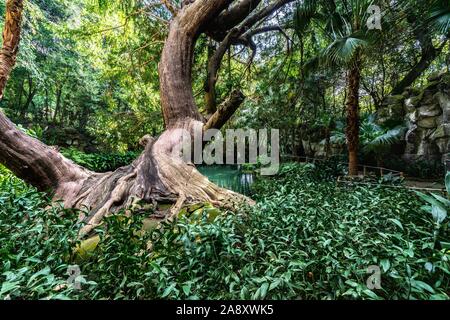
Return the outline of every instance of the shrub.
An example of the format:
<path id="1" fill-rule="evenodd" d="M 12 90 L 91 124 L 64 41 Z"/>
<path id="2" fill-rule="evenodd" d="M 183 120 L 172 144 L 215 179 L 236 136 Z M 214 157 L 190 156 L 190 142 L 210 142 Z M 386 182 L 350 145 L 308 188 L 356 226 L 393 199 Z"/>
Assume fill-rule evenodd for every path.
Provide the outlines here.
<path id="1" fill-rule="evenodd" d="M 96 172 L 104 172 L 113 171 L 120 167 L 125 166 L 130 164 L 139 156 L 139 152 L 127 152 L 123 154 L 115 154 L 103 153 L 87 154 L 80 151 L 74 148 L 71 148 L 62 150 L 62 154 L 72 160 L 76 163 L 80 165 Z"/>
<path id="2" fill-rule="evenodd" d="M 1 244 L 0 255 L 0 299 L 64 299 L 71 295 L 73 288 L 67 286 L 69 258 L 79 226 L 74 223 L 76 219 L 73 212 L 56 207 L 47 210 L 48 199 L 16 178 L 0 165 L 0 240 Z"/>

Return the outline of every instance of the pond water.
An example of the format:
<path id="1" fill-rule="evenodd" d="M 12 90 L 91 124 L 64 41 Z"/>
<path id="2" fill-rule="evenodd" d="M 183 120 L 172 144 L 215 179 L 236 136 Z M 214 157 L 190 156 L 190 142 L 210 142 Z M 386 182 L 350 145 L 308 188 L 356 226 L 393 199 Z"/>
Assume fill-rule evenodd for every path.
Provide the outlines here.
<path id="1" fill-rule="evenodd" d="M 210 181 L 216 184 L 221 187 L 246 195 L 250 195 L 251 191 L 251 187 L 254 181 L 254 175 L 251 173 L 245 173 L 240 170 L 238 166 L 222 165 L 212 165 L 210 166 L 200 166 L 197 168 L 203 175 L 207 176 Z"/>

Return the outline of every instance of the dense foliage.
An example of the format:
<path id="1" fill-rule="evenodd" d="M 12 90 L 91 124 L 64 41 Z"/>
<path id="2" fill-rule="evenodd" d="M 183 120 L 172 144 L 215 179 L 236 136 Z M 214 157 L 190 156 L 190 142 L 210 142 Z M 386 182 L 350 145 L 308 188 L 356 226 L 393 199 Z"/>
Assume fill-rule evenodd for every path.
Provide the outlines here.
<path id="1" fill-rule="evenodd" d="M 87 154 L 78 150 L 74 148 L 62 150 L 62 154 L 72 160 L 76 163 L 90 170 L 97 172 L 104 172 L 113 171 L 118 168 L 124 166 L 131 164 L 139 155 L 139 153 L 130 151 L 123 153 L 99 153 Z"/>
<path id="2" fill-rule="evenodd" d="M 448 23 L 449 13 L 448 2 L 440 0 L 414 1 L 379 1 L 383 14 L 382 31 L 358 30 L 350 29 L 350 22 L 367 20 L 365 8 L 374 2 L 369 0 L 335 1 L 333 6 L 327 1 L 299 1 L 287 6 L 268 22 L 280 26 L 283 32 L 262 33 L 253 37 L 258 50 L 252 60 L 249 48 L 233 45 L 222 64 L 216 91 L 220 101 L 236 86 L 245 91 L 247 98 L 239 113 L 232 121 L 232 125 L 258 128 L 268 126 L 289 131 L 307 128 L 318 130 L 333 129 L 334 123 L 342 119 L 345 111 L 347 58 L 359 47 L 364 49 L 360 95 L 362 113 L 374 113 L 405 78 L 412 78 L 414 84 L 425 85 L 430 74 L 449 69 Z M 171 14 L 153 1 L 103 1 L 29 0 L 26 7 L 23 35 L 17 65 L 8 84 L 4 99 L 0 105 L 14 122 L 46 131 L 55 127 L 69 127 L 94 136 L 103 149 L 122 152 L 133 149 L 144 134 L 156 135 L 163 130 L 160 109 L 157 67 Z M 219 45 L 202 36 L 197 43 L 193 72 L 193 84 L 196 101 L 203 109 L 209 48 Z M 3 20 L 4 4 L 0 4 L 0 16 Z M 284 145 L 284 152 L 296 152 Z"/>
<path id="3" fill-rule="evenodd" d="M 104 226 L 98 229 L 99 238 L 94 238 L 77 247 L 76 235 L 79 227 L 76 223 L 77 213 L 57 208 L 47 208 L 48 200 L 3 169 L 0 178 L 0 230 L 1 252 L 0 299 L 35 298 L 95 298 L 122 299 L 143 298 L 196 299 L 202 298 L 255 299 L 261 298 L 284 299 L 448 299 L 450 274 L 449 249 L 448 217 L 441 219 L 438 237 L 433 216 L 422 207 L 425 202 L 407 189 L 380 185 L 372 187 L 348 186 L 338 185 L 332 174 L 335 170 L 322 166 L 289 164 L 284 166 L 279 177 L 259 180 L 254 190 L 258 205 L 253 208 L 242 208 L 238 213 L 224 212 L 220 213 L 208 206 L 181 215 L 179 221 L 164 224 L 162 229 L 152 227 L 142 232 L 145 214 L 136 214 L 129 218 L 121 214 L 109 217 Z M 369 290 L 366 285 L 368 267 L 373 265 L 381 267 L 381 290 Z M 67 284 L 69 277 L 67 270 L 70 265 L 79 265 L 81 275 L 75 280 L 81 283 L 81 291 Z"/>

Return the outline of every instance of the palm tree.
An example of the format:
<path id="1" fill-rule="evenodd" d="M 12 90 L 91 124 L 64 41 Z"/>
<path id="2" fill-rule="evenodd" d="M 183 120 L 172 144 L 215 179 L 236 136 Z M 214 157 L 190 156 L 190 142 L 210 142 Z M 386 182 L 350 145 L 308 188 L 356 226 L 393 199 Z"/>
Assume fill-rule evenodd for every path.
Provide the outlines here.
<path id="1" fill-rule="evenodd" d="M 362 70 L 365 58 L 365 53 L 379 41 L 381 32 L 376 30 L 369 30 L 366 24 L 370 16 L 367 9 L 374 4 L 374 0 L 343 0 L 339 1 L 321 0 L 304 0 L 297 8 L 294 22 L 296 30 L 300 37 L 308 30 L 312 28 L 321 32 L 328 41 L 327 46 L 322 50 L 305 65 L 309 68 L 337 66 L 346 68 L 347 83 L 345 104 L 347 121 L 346 130 L 346 137 L 349 161 L 349 175 L 358 175 L 359 116 L 359 94 Z"/>

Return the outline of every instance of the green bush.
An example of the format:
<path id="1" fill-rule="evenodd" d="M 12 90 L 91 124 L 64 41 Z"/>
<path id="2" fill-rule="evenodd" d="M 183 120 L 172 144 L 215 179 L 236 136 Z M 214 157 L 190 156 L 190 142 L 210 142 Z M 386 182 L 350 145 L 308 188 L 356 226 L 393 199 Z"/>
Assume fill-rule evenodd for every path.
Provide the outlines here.
<path id="1" fill-rule="evenodd" d="M 1 245 L 0 254 L 0 299 L 64 299 L 71 295 L 73 288 L 67 286 L 67 270 L 69 266 L 69 258 L 79 226 L 74 223 L 76 216 L 73 212 L 56 207 L 51 209 L 46 209 L 49 202 L 47 198 L 16 178 L 0 165 L 0 241 Z"/>
<path id="2" fill-rule="evenodd" d="M 409 176 L 418 178 L 423 179 L 438 178 L 445 174 L 445 166 L 442 162 L 438 161 L 432 161 L 420 160 L 413 162 L 407 162 L 397 157 L 388 157 L 384 160 L 385 166 L 393 170 L 402 171 Z"/>
<path id="3" fill-rule="evenodd" d="M 141 299 L 396 299 L 448 299 L 450 284 L 449 250 L 435 246 L 434 217 L 421 207 L 425 204 L 416 194 L 401 188 L 392 188 L 381 185 L 373 187 L 338 186 L 330 169 L 327 173 L 313 165 L 289 164 L 281 168 L 281 174 L 274 178 L 260 178 L 255 187 L 257 206 L 243 208 L 236 213 L 224 212 L 216 217 L 209 206 L 148 232 L 141 231 L 145 214 L 136 214 L 129 218 L 122 214 L 112 215 L 98 231 L 101 243 L 88 257 L 80 258 L 72 253 L 76 244 L 76 213 L 59 209 L 45 210 L 48 200 L 7 173 L 3 173 L 0 184 L 0 232 L 2 269 L 0 279 L 2 286 L 0 298 Z M 82 276 L 82 290 L 75 290 L 67 284 L 67 267 L 72 264 L 79 264 Z M 381 289 L 369 290 L 366 285 L 368 267 L 374 265 L 381 269 Z M 439 239 L 449 243 L 448 220 L 441 222 Z"/>
<path id="4" fill-rule="evenodd" d="M 80 151 L 74 148 L 71 148 L 62 150 L 62 154 L 70 159 L 76 163 L 86 168 L 96 172 L 104 172 L 113 171 L 120 167 L 125 166 L 130 164 L 139 156 L 139 152 L 128 152 L 121 154 L 98 153 L 92 154 L 87 154 Z"/>

